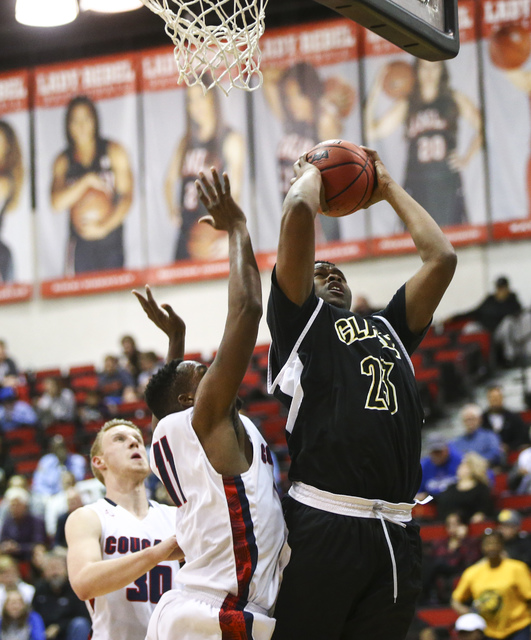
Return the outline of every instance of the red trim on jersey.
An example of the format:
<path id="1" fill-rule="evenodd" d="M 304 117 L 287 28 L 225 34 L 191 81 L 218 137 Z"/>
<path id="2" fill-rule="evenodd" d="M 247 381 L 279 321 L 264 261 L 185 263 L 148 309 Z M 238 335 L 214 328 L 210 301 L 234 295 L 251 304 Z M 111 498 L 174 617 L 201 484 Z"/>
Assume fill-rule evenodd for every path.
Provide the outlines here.
<path id="1" fill-rule="evenodd" d="M 222 640 L 252 640 L 252 627 L 253 617 L 251 613 L 243 610 L 247 602 L 250 582 L 256 568 L 258 553 L 249 506 L 243 482 L 240 476 L 226 477 L 223 480 L 231 524 L 238 585 L 238 595 L 228 594 L 220 610 L 219 619 L 222 636 Z"/>

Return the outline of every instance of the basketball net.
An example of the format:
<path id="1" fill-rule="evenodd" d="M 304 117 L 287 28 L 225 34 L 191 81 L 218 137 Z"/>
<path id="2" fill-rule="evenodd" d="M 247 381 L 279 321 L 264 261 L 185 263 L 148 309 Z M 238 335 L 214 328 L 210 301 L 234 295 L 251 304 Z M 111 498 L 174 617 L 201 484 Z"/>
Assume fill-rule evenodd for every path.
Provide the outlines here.
<path id="1" fill-rule="evenodd" d="M 189 86 L 200 85 L 205 93 L 214 86 L 219 86 L 227 95 L 233 86 L 250 92 L 262 86 L 262 75 L 260 71 L 260 59 L 259 38 L 264 33 L 265 9 L 268 0 L 142 0 L 143 4 L 166 21 L 165 30 L 175 46 L 174 53 L 179 73 L 178 83 L 184 82 Z"/>

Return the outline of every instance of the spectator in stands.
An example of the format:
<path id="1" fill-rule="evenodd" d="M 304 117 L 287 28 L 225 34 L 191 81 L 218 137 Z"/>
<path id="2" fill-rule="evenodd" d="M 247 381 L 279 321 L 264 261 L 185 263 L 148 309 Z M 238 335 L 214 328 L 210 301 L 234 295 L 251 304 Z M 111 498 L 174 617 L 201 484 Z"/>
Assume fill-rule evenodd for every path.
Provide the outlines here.
<path id="1" fill-rule="evenodd" d="M 19 380 L 18 379 L 19 374 L 17 366 L 12 358 L 8 356 L 6 343 L 4 340 L 0 340 L 0 386 L 7 387 L 12 387 L 17 385 Z"/>
<path id="2" fill-rule="evenodd" d="M 34 609 L 42 616 L 46 629 L 47 640 L 88 640 L 91 626 L 88 610 L 83 602 L 77 598 L 68 581 L 66 559 L 65 553 L 56 550 L 46 554 L 43 565 L 43 578 L 37 583 L 33 604 Z"/>
<path id="3" fill-rule="evenodd" d="M 508 488 L 515 493 L 522 495 L 531 493 L 531 446 L 524 449 L 519 455 L 515 464 L 508 474 Z"/>
<path id="4" fill-rule="evenodd" d="M 45 626 L 42 617 L 36 612 L 32 610 L 31 606 L 25 602 L 20 592 L 16 589 L 8 592 L 2 611 L 0 625 L 0 636 L 2 640 L 46 640 Z"/>
<path id="5" fill-rule="evenodd" d="M 531 568 L 531 538 L 527 532 L 521 530 L 522 518 L 516 510 L 504 509 L 498 514 L 497 521 L 497 529 L 501 534 L 504 540 L 504 545 L 505 551 L 509 558 L 515 559 L 524 562 Z"/>
<path id="6" fill-rule="evenodd" d="M 494 432 L 481 427 L 482 417 L 482 410 L 477 404 L 466 404 L 461 411 L 460 417 L 464 427 L 464 434 L 451 442 L 455 449 L 462 454 L 473 452 L 477 453 L 487 460 L 490 466 L 496 466 L 500 465 L 503 459 L 503 452 L 499 436 Z"/>
<path id="7" fill-rule="evenodd" d="M 0 496 L 3 495 L 7 487 L 7 484 L 10 479 L 15 473 L 15 467 L 9 452 L 9 446 L 2 431 L 0 431 Z"/>
<path id="8" fill-rule="evenodd" d="M 363 317 L 370 315 L 376 312 L 383 307 L 373 307 L 370 303 L 367 297 L 363 295 L 358 295 L 355 299 L 351 310 L 355 313 L 359 314 Z"/>
<path id="9" fill-rule="evenodd" d="M 62 490 L 62 475 L 64 471 L 71 471 L 77 481 L 84 480 L 86 472 L 86 461 L 84 457 L 76 453 L 69 452 L 63 436 L 56 434 L 50 441 L 50 453 L 44 455 L 40 460 L 33 476 L 32 490 L 35 495 L 44 496 L 50 496 L 56 494 Z"/>
<path id="10" fill-rule="evenodd" d="M 30 606 L 34 596 L 35 590 L 34 586 L 25 582 L 21 578 L 18 564 L 10 555 L 0 555 L 0 611 L 4 604 L 7 593 L 12 590 L 18 590 L 25 602 Z"/>
<path id="11" fill-rule="evenodd" d="M 6 491 L 5 498 L 8 504 L 8 512 L 5 518 L 0 536 L 0 553 L 13 556 L 17 561 L 30 562 L 34 546 L 39 544 L 46 545 L 47 540 L 45 530 L 44 521 L 40 518 L 31 514 L 30 509 L 30 496 L 29 492 L 21 488 L 14 487 Z"/>
<path id="12" fill-rule="evenodd" d="M 71 488 L 66 491 L 67 506 L 66 511 L 57 518 L 55 537 L 55 545 L 62 547 L 67 548 L 67 544 L 65 534 L 65 526 L 68 516 L 77 509 L 83 506 L 83 500 L 80 492 L 74 487 Z M 174 506 L 170 499 L 169 506 Z"/>
<path id="13" fill-rule="evenodd" d="M 485 632 L 487 638 L 519 640 L 528 640 L 531 620 L 531 576 L 526 563 L 504 557 L 503 537 L 498 530 L 487 529 L 482 540 L 482 551 L 486 562 L 479 562 L 465 570 L 452 596 L 452 606 L 460 615 L 475 611 L 485 619 L 486 625 Z"/>
<path id="14" fill-rule="evenodd" d="M 404 640 L 438 640 L 438 635 L 434 629 L 416 615 L 415 615 L 409 629 L 407 634 Z"/>
<path id="15" fill-rule="evenodd" d="M 484 631 L 486 627 L 486 622 L 481 616 L 476 613 L 467 613 L 460 616 L 457 620 L 454 628 L 457 634 L 458 640 L 481 640 L 485 638 Z"/>
<path id="16" fill-rule="evenodd" d="M 482 522 L 487 518 L 494 517 L 494 505 L 489 486 L 488 469 L 487 461 L 475 452 L 466 453 L 457 470 L 457 482 L 438 495 L 436 501 L 439 519 L 445 519 L 451 512 L 459 511 L 466 522 Z"/>
<path id="17" fill-rule="evenodd" d="M 475 321 L 492 334 L 496 353 L 496 361 L 503 366 L 512 364 L 516 355 L 513 336 L 514 332 L 514 319 L 522 312 L 522 306 L 516 294 L 510 288 L 509 280 L 505 276 L 501 276 L 496 279 L 494 293 L 488 295 L 475 309 L 453 317 L 452 320 L 468 320 Z"/>
<path id="18" fill-rule="evenodd" d="M 435 496 L 457 481 L 457 469 L 462 459 L 462 455 L 452 448 L 444 437 L 436 433 L 433 433 L 428 436 L 426 446 L 428 455 L 421 459 L 422 473 L 422 479 L 417 499 L 422 500 L 429 495 Z"/>
<path id="19" fill-rule="evenodd" d="M 120 366 L 129 372 L 133 378 L 136 383 L 141 370 L 141 353 L 138 349 L 135 341 L 133 337 L 129 335 L 126 335 L 121 338 L 122 353 L 119 362 Z"/>
<path id="20" fill-rule="evenodd" d="M 82 404 L 78 405 L 78 417 L 82 424 L 83 425 L 93 422 L 104 422 L 110 418 L 110 411 L 104 402 L 100 391 L 96 389 L 92 390 L 88 390 Z"/>
<path id="21" fill-rule="evenodd" d="M 67 491 L 76 485 L 76 479 L 73 472 L 64 470 L 61 475 L 61 480 L 62 490 L 55 494 L 47 497 L 44 507 L 44 516 L 46 531 L 48 536 L 51 540 L 55 537 L 58 517 L 67 511 Z"/>
<path id="22" fill-rule="evenodd" d="M 497 384 L 492 384 L 487 391 L 487 396 L 488 408 L 483 412 L 482 419 L 482 427 L 492 431 L 499 435 L 505 453 L 518 450 L 529 443 L 528 429 L 521 417 L 519 413 L 511 411 L 504 406 L 504 401 L 503 388 Z"/>
<path id="23" fill-rule="evenodd" d="M 76 416 L 76 403 L 75 396 L 72 390 L 64 387 L 61 379 L 56 377 L 46 377 L 43 382 L 44 392 L 38 400 L 36 406 L 40 421 L 44 428 L 57 421 L 62 421 L 69 422 L 74 420 Z"/>
<path id="24" fill-rule="evenodd" d="M 21 426 L 29 425 L 34 426 L 38 426 L 38 417 L 36 411 L 32 408 L 30 404 L 18 398 L 17 389 L 10 387 L 0 388 L 0 429 L 4 432 L 11 431 Z"/>
<path id="25" fill-rule="evenodd" d="M 138 383 L 137 390 L 142 397 L 145 389 L 145 388 L 149 380 L 164 364 L 163 360 L 153 351 L 149 351 L 141 354 L 140 359 L 140 366 L 141 370 L 138 379 Z"/>
<path id="26" fill-rule="evenodd" d="M 134 389 L 135 382 L 131 374 L 125 369 L 119 366 L 119 362 L 117 357 L 113 355 L 107 355 L 104 360 L 104 368 L 98 377 L 98 388 L 107 404 L 118 404 L 122 402 L 122 397 L 126 388 L 130 387 Z"/>
<path id="27" fill-rule="evenodd" d="M 456 511 L 447 515 L 445 523 L 447 538 L 436 541 L 431 545 L 425 547 L 423 558 L 423 602 L 434 604 L 449 604 L 455 578 L 461 575 L 464 570 L 479 560 L 481 556 L 480 544 L 476 539 L 468 537 L 468 525 L 463 521 L 463 517 Z"/>

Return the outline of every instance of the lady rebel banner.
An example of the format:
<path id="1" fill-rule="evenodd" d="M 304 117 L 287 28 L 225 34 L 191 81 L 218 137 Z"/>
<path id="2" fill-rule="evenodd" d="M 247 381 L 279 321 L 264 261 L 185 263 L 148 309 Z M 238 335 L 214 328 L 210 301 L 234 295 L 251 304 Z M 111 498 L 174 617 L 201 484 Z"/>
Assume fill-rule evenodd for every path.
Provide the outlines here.
<path id="1" fill-rule="evenodd" d="M 33 290 L 33 278 L 34 260 L 32 230 L 30 156 L 29 85 L 29 74 L 25 71 L 0 74 L 0 303 L 21 301 L 31 297 Z"/>
<path id="2" fill-rule="evenodd" d="M 217 86 L 205 93 L 199 85 L 189 87 L 185 84 L 177 85 L 178 73 L 172 46 L 141 53 L 141 77 L 144 153 L 144 168 L 146 200 L 149 282 L 158 283 L 228 275 L 228 235 L 198 221 L 207 211 L 199 200 L 195 182 L 200 172 L 210 175 L 210 167 L 215 167 L 220 174 L 226 171 L 230 178 L 232 195 L 250 218 L 248 175 L 249 161 L 247 139 L 247 95 L 241 91 L 233 91 L 226 97 Z M 249 218 L 249 227 L 253 227 L 253 221 Z"/>
<path id="3" fill-rule="evenodd" d="M 37 219 L 37 243 L 39 254 L 39 274 L 42 281 L 42 295 L 50 297 L 116 289 L 136 285 L 138 276 L 137 270 L 145 265 L 145 252 L 142 240 L 138 180 L 137 57 L 133 54 L 37 68 L 35 74 L 35 119 Z"/>
<path id="4" fill-rule="evenodd" d="M 267 31 L 261 39 L 263 88 L 252 95 L 255 177 L 256 175 L 257 245 L 260 251 L 270 252 L 275 250 L 279 234 L 282 202 L 289 188 L 295 161 L 320 141 L 332 139 L 345 139 L 360 144 L 362 140 L 358 68 L 358 25 L 349 20 L 339 19 L 325 22 Z M 339 261 L 362 257 L 366 252 L 365 215 L 361 213 L 339 219 L 320 215 L 316 221 L 316 237 L 318 245 L 325 246 L 328 259 Z"/>
<path id="5" fill-rule="evenodd" d="M 481 4 L 482 48 L 484 63 L 486 126 L 488 146 L 489 176 L 493 230 L 493 238 L 499 240 L 531 236 L 531 153 L 529 140 L 531 136 L 531 111 L 530 107 L 531 87 L 531 19 L 530 15 L 531 3 L 527 0 L 516 2 L 509 0 L 484 0 Z"/>
<path id="6" fill-rule="evenodd" d="M 459 59 L 430 62 L 413 57 L 369 31 L 364 31 L 364 66 L 367 83 L 364 120 L 367 145 L 376 149 L 392 175 L 415 199 L 427 209 L 455 245 L 483 242 L 487 239 L 487 213 L 482 142 L 482 123 L 474 1 L 464 0 L 459 3 L 460 45 Z M 415 249 L 401 221 L 385 202 L 371 207 L 370 216 L 373 253 L 377 254 L 398 253 Z"/>

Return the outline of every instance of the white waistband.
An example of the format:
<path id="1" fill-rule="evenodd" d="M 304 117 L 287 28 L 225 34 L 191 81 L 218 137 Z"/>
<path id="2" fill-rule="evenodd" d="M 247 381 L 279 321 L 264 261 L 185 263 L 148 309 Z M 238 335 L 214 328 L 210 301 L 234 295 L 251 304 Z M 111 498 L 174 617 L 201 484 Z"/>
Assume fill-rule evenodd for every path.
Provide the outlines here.
<path id="1" fill-rule="evenodd" d="M 398 580 L 395 556 L 387 527 L 386 520 L 406 528 L 406 523 L 412 520 L 412 508 L 419 502 L 411 503 L 393 503 L 381 500 L 374 500 L 351 496 L 330 493 L 300 482 L 294 482 L 288 492 L 291 497 L 297 501 L 308 506 L 335 514 L 354 517 L 379 519 L 382 525 L 384 534 L 389 551 L 392 566 L 393 582 L 393 596 L 395 604 L 398 596 Z M 431 496 L 422 502 L 423 503 L 431 500 Z"/>
<path id="2" fill-rule="evenodd" d="M 179 585 L 178 589 L 187 594 L 192 598 L 203 602 L 217 608 L 221 609 L 228 595 L 232 595 L 221 591 L 211 590 L 204 588 L 198 588 L 187 585 Z M 243 608 L 244 609 L 253 613 L 270 617 L 266 609 L 252 602 L 246 602 Z M 237 596 L 231 596 L 236 600 L 237 600 Z"/>
<path id="3" fill-rule="evenodd" d="M 315 508 L 340 515 L 355 517 L 384 519 L 403 526 L 412 519 L 412 510 L 415 505 L 414 503 L 393 503 L 381 500 L 373 500 L 352 496 L 336 494 L 321 490 L 301 482 L 294 482 L 288 492 L 291 497 L 297 501 Z"/>

